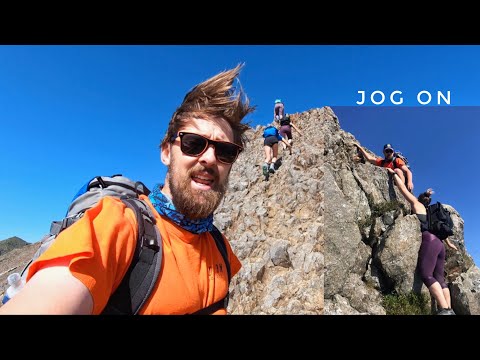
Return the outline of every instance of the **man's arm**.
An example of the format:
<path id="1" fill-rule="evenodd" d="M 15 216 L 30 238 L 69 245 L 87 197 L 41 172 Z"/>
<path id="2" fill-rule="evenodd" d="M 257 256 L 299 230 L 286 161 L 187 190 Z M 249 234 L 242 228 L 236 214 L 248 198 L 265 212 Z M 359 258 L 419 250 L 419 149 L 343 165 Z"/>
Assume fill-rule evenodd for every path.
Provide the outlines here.
<path id="1" fill-rule="evenodd" d="M 409 168 L 405 165 L 403 165 L 399 168 L 406 174 L 407 182 L 407 188 L 410 192 L 413 191 L 414 186 L 413 183 L 413 175 Z"/>
<path id="2" fill-rule="evenodd" d="M 366 160 L 373 164 L 374 165 L 376 165 L 376 157 L 373 156 L 367 153 L 363 148 L 363 147 L 356 143 L 354 143 L 352 144 L 358 148 Z"/>
<path id="3" fill-rule="evenodd" d="M 38 271 L 25 285 L 19 293 L 0 308 L 0 315 L 7 314 L 25 314 L 66 315 L 70 314 L 75 315 L 88 315 L 92 313 L 93 307 L 93 300 L 87 287 L 70 273 L 68 265 L 48 267 Z"/>

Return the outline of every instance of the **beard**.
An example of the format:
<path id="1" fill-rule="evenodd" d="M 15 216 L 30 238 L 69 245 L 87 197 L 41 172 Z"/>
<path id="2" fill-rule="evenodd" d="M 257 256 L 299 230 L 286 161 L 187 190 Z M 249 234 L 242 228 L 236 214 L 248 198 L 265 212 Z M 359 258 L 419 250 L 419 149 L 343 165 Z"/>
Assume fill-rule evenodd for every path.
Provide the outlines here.
<path id="1" fill-rule="evenodd" d="M 188 218 L 193 220 L 206 218 L 212 214 L 219 205 L 225 194 L 228 184 L 228 176 L 223 183 L 219 181 L 219 175 L 212 169 L 198 164 L 185 173 L 175 171 L 176 167 L 173 157 L 168 169 L 169 174 L 168 182 L 172 198 L 172 202 L 177 210 Z M 207 190 L 195 190 L 191 188 L 192 174 L 200 171 L 204 171 L 213 176 L 215 180 L 211 189 Z"/>

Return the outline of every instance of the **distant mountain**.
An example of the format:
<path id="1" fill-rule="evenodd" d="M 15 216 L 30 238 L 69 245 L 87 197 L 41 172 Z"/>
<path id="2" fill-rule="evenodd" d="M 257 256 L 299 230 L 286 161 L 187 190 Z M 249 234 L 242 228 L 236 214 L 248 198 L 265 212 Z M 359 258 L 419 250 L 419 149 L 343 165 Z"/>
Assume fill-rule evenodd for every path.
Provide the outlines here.
<path id="1" fill-rule="evenodd" d="M 20 248 L 28 244 L 30 244 L 29 243 L 18 237 L 15 236 L 10 238 L 0 241 L 0 255 L 4 254 L 14 249 Z"/>
<path id="2" fill-rule="evenodd" d="M 3 295 L 8 286 L 7 277 L 11 274 L 15 272 L 21 273 L 24 268 L 29 262 L 40 246 L 42 242 L 37 242 L 32 244 L 28 243 L 17 237 L 13 237 L 2 241 L 0 241 L 0 263 L 0 299 L 3 298 Z M 6 248 L 6 250 L 2 249 Z"/>

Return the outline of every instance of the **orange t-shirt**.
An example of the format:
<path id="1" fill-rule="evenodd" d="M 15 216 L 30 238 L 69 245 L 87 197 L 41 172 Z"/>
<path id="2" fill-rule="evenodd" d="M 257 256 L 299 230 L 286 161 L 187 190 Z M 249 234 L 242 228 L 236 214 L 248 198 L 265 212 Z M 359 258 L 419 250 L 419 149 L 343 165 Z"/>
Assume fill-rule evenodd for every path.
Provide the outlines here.
<path id="1" fill-rule="evenodd" d="M 69 270 L 77 278 L 90 290 L 94 305 L 92 314 L 101 314 L 111 295 L 119 285 L 129 266 L 135 250 L 137 235 L 137 226 L 135 214 L 121 200 L 111 197 L 105 197 L 93 208 L 86 211 L 83 217 L 74 224 L 60 233 L 55 241 L 30 267 L 27 281 L 40 269 L 55 265 L 60 260 L 69 259 Z M 147 197 L 142 195 L 154 213 L 163 243 L 162 269 L 159 278 L 149 298 L 138 313 L 143 314 L 182 314 L 191 313 L 208 306 L 222 299 L 228 290 L 228 275 L 223 258 L 218 250 L 213 237 L 208 233 L 194 234 L 187 231 L 159 215 Z M 226 242 L 232 277 L 241 269 L 241 263 L 233 252 L 228 241 Z M 214 314 L 226 314 L 226 309 L 220 309 Z"/>
<path id="2" fill-rule="evenodd" d="M 395 159 L 397 167 L 398 168 L 399 168 L 406 164 L 405 163 L 403 160 L 397 157 Z M 393 161 L 385 161 L 385 163 L 383 166 L 383 167 L 388 168 L 395 169 L 393 165 Z M 382 161 L 385 159 L 380 158 L 376 158 L 376 163 L 374 163 L 378 166 L 382 166 Z"/>

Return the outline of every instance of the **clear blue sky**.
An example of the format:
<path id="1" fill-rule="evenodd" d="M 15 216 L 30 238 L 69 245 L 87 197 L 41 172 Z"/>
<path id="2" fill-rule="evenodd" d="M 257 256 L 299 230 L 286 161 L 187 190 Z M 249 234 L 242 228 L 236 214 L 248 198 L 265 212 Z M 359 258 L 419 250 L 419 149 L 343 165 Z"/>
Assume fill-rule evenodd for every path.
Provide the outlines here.
<path id="1" fill-rule="evenodd" d="M 0 46 L 0 182 L 1 194 L 0 217 L 0 239 L 18 236 L 29 242 L 38 241 L 49 229 L 50 221 L 62 218 L 73 195 L 92 176 L 119 173 L 144 182 L 150 187 L 164 179 L 166 168 L 160 163 L 158 147 L 172 113 L 193 86 L 218 72 L 245 62 L 240 81 L 257 110 L 249 119 L 253 125 L 271 122 L 274 99 L 283 99 L 290 114 L 329 105 L 336 111 L 345 130 L 352 132 L 361 143 L 380 154 L 382 143 L 391 142 L 407 154 L 414 169 L 416 190 L 430 186 L 437 190 L 438 199 L 453 205 L 464 218 L 467 249 L 480 265 L 480 225 L 476 222 L 478 197 L 476 186 L 479 176 L 474 146 L 478 141 L 478 109 L 456 109 L 461 106 L 480 106 L 480 46 L 443 46 L 277 45 L 210 45 L 106 46 L 102 45 L 18 46 Z M 385 92 L 387 100 L 382 106 L 373 105 L 369 98 L 365 105 L 357 105 L 360 90 Z M 403 104 L 394 106 L 395 112 L 384 115 L 378 110 L 387 111 L 389 94 L 396 89 L 402 91 Z M 429 105 L 419 105 L 415 95 L 422 90 L 431 92 L 435 100 Z M 436 103 L 437 91 L 450 95 L 450 105 Z M 434 136 L 417 131 L 419 127 L 431 129 Z M 419 118 L 408 105 L 424 110 Z M 432 152 L 437 153 L 438 163 L 432 164 Z"/>

